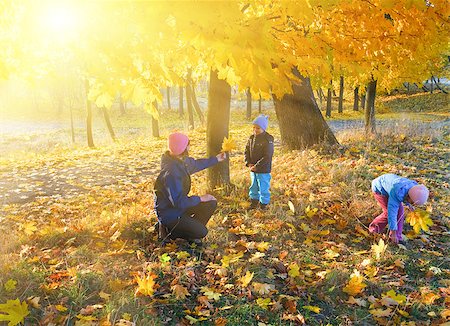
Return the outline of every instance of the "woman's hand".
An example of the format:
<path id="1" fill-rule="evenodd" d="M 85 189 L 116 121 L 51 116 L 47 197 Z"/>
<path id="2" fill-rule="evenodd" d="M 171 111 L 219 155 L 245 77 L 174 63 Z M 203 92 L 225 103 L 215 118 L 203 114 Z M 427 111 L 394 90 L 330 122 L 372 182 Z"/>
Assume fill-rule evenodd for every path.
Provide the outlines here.
<path id="1" fill-rule="evenodd" d="M 221 152 L 223 153 L 218 153 L 220 154 L 216 155 L 216 157 L 218 160 L 218 162 L 221 162 L 226 159 L 226 154 L 225 152 Z"/>
<path id="2" fill-rule="evenodd" d="M 200 196 L 201 203 L 202 202 L 204 202 L 213 201 L 217 199 L 213 196 L 209 194 L 207 194 Z"/>

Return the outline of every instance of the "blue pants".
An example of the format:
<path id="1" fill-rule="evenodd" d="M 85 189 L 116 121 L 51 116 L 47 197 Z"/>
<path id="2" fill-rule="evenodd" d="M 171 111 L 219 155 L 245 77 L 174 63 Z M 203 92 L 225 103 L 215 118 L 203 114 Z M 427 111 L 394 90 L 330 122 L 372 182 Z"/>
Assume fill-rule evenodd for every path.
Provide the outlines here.
<path id="1" fill-rule="evenodd" d="M 261 204 L 268 204 L 270 201 L 270 187 L 271 173 L 259 173 L 251 172 L 251 185 L 249 189 L 249 195 L 252 200 L 259 200 Z"/>

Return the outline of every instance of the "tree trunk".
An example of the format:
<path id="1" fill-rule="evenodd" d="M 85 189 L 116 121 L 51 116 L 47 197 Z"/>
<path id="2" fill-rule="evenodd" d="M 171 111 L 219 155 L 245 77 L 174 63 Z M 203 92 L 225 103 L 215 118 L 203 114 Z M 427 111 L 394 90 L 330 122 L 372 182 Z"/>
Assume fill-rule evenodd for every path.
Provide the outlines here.
<path id="1" fill-rule="evenodd" d="M 75 133 L 74 128 L 73 113 L 73 109 L 71 105 L 70 110 L 70 117 L 71 129 L 71 133 L 72 143 L 75 143 Z"/>
<path id="2" fill-rule="evenodd" d="M 122 96 L 119 95 L 119 103 L 120 113 L 122 116 L 126 114 L 125 110 L 125 106 L 123 101 Z"/>
<path id="3" fill-rule="evenodd" d="M 86 123 L 87 139 L 88 145 L 91 149 L 95 147 L 93 139 L 92 128 L 92 110 L 91 103 L 88 97 L 89 91 L 89 82 L 86 78 L 85 80 L 85 84 L 86 104 L 86 108 L 87 114 Z"/>
<path id="4" fill-rule="evenodd" d="M 170 87 L 167 87 L 166 90 L 167 104 L 169 112 L 171 110 L 170 97 Z"/>
<path id="5" fill-rule="evenodd" d="M 183 86 L 179 86 L 179 113 L 180 117 L 184 116 L 183 99 Z"/>
<path id="6" fill-rule="evenodd" d="M 375 80 L 371 80 L 373 81 L 370 81 L 367 87 L 366 95 L 367 97 L 367 101 L 365 109 L 365 128 L 366 134 L 370 134 L 368 133 L 374 134 L 376 133 L 375 116 L 375 105 L 376 89 L 377 81 Z"/>
<path id="7" fill-rule="evenodd" d="M 302 149 L 323 142 L 334 145 L 339 143 L 325 121 L 315 100 L 309 78 L 303 78 L 295 68 L 294 74 L 300 77 L 302 83 L 292 82 L 293 94 L 285 94 L 281 100 L 274 97 L 275 108 L 282 140 L 283 144 L 287 145 L 290 149 Z"/>
<path id="8" fill-rule="evenodd" d="M 366 93 L 365 93 L 361 95 L 361 107 L 364 111 L 365 108 L 366 98 Z"/>
<path id="9" fill-rule="evenodd" d="M 331 117 L 332 98 L 332 81 L 331 79 L 327 92 L 327 102 L 326 113 L 326 117 Z"/>
<path id="10" fill-rule="evenodd" d="M 221 150 L 221 148 L 224 137 L 228 137 L 229 133 L 230 106 L 231 98 L 231 86 L 225 81 L 219 79 L 217 71 L 212 71 L 211 69 L 208 97 L 207 128 L 207 155 L 210 156 L 217 155 Z M 208 169 L 208 177 L 209 187 L 213 189 L 220 185 L 226 184 L 230 184 L 229 163 L 229 159 L 226 160 Z"/>
<path id="11" fill-rule="evenodd" d="M 114 142 L 116 142 L 116 137 L 111 123 L 108 111 L 109 110 L 104 107 L 101 108 L 104 117 L 107 128 L 111 137 Z"/>
<path id="12" fill-rule="evenodd" d="M 358 111 L 359 109 L 359 87 L 355 87 L 354 92 L 354 100 L 353 109 L 354 111 Z"/>
<path id="13" fill-rule="evenodd" d="M 262 99 L 261 95 L 259 95 L 258 107 L 258 111 L 261 115 L 262 111 Z"/>
<path id="14" fill-rule="evenodd" d="M 246 105 L 247 103 L 246 110 L 246 119 L 249 120 L 251 119 L 252 109 L 252 96 L 250 90 L 250 88 L 249 87 L 246 91 Z"/>
<path id="15" fill-rule="evenodd" d="M 152 115 L 151 114 L 152 132 L 152 136 L 156 138 L 159 138 L 160 136 L 159 124 L 159 120 L 157 119 Z M 158 105 L 156 101 L 152 103 L 156 111 L 158 111 Z"/>
<path id="16" fill-rule="evenodd" d="M 186 86 L 191 88 L 190 96 L 191 94 L 191 100 L 197 115 L 199 118 L 202 125 L 206 124 L 205 123 L 205 121 L 203 113 L 200 107 L 196 97 L 194 84 L 192 80 L 193 79 L 190 79 L 190 83 Z"/>
<path id="17" fill-rule="evenodd" d="M 430 94 L 433 94 L 434 87 L 433 86 L 433 76 L 431 76 L 430 81 Z"/>
<path id="18" fill-rule="evenodd" d="M 191 88 L 189 84 L 190 82 L 190 76 L 191 72 L 189 70 L 186 84 L 186 99 L 188 115 L 188 126 L 189 130 L 193 130 L 195 126 L 194 125 L 194 119 L 193 110 L 192 99 Z"/>
<path id="19" fill-rule="evenodd" d="M 339 96 L 338 109 L 338 113 L 343 113 L 343 103 L 344 85 L 344 77 L 342 76 L 340 76 L 340 83 Z"/>

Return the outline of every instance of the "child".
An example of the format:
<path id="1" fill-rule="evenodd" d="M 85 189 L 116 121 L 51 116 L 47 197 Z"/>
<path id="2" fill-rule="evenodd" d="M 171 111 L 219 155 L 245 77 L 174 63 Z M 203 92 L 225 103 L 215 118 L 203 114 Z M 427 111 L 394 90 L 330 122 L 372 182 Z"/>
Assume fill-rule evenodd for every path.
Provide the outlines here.
<path id="1" fill-rule="evenodd" d="M 251 185 L 249 189 L 249 194 L 251 202 L 250 209 L 257 208 L 259 204 L 262 209 L 266 209 L 270 201 L 270 191 L 271 169 L 273 153 L 274 151 L 273 136 L 266 132 L 268 125 L 268 116 L 260 115 L 253 122 L 253 133 L 248 140 L 245 151 L 245 165 L 250 168 Z"/>
<path id="2" fill-rule="evenodd" d="M 404 219 L 404 213 L 403 202 L 411 209 L 413 209 L 412 205 L 422 205 L 426 203 L 429 195 L 429 191 L 424 185 L 420 185 L 415 181 L 392 174 L 385 174 L 380 176 L 372 181 L 372 190 L 375 198 L 381 207 L 383 211 L 379 216 L 375 218 L 369 226 L 370 233 L 381 233 L 388 224 L 389 231 L 389 237 L 392 242 L 397 243 L 402 240 L 402 234 Z"/>
<path id="3" fill-rule="evenodd" d="M 181 133 L 172 133 L 168 139 L 168 146 L 169 150 L 163 154 L 161 161 L 161 171 L 155 183 L 155 206 L 160 228 L 160 236 L 164 242 L 169 236 L 171 239 L 182 238 L 196 243 L 201 246 L 201 238 L 205 237 L 208 231 L 206 225 L 209 220 L 216 209 L 217 203 L 216 199 L 210 194 L 205 194 L 201 196 L 188 196 L 191 186 L 191 180 L 190 175 L 207 168 L 220 162 L 225 159 L 225 154 L 221 153 L 214 157 L 206 159 L 195 159 L 188 156 L 189 144 L 189 140 L 187 136 Z"/>

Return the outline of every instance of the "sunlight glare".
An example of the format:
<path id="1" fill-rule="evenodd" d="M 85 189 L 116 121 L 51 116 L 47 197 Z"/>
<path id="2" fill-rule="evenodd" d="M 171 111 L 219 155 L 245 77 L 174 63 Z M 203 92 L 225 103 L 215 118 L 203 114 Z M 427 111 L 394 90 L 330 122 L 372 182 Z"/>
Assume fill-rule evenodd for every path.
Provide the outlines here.
<path id="1" fill-rule="evenodd" d="M 61 40 L 72 37 L 77 31 L 79 27 L 80 21 L 80 16 L 75 9 L 75 8 L 67 6 L 63 6 L 56 4 L 43 9 L 40 16 L 40 23 L 48 37 L 49 37 Z"/>

